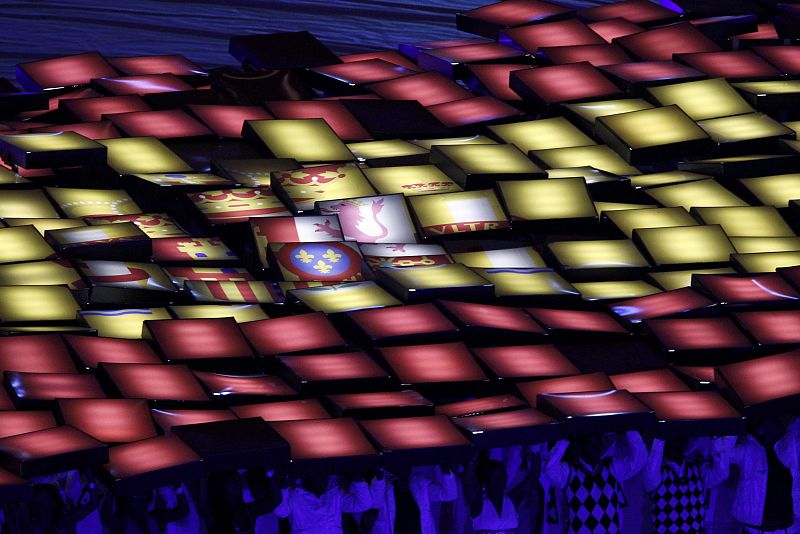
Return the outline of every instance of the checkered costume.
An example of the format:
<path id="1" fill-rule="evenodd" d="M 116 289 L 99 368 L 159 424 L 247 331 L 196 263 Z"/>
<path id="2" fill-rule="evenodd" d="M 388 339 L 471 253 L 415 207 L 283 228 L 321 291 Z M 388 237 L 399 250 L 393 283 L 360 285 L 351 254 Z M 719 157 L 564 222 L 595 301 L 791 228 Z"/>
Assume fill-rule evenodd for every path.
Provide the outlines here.
<path id="1" fill-rule="evenodd" d="M 705 510 L 705 489 L 699 467 L 692 463 L 684 463 L 680 465 L 669 462 L 665 462 L 661 469 L 661 482 L 656 489 L 651 492 L 651 508 L 654 525 L 654 531 L 658 534 L 676 534 L 681 533 L 702 534 L 703 530 Z"/>
<path id="2" fill-rule="evenodd" d="M 610 458 L 603 458 L 597 466 L 593 469 L 582 461 L 570 466 L 570 472 L 567 484 L 564 489 L 569 513 L 568 533 L 573 534 L 615 534 L 621 532 L 620 526 L 621 488 L 619 482 L 612 472 Z"/>

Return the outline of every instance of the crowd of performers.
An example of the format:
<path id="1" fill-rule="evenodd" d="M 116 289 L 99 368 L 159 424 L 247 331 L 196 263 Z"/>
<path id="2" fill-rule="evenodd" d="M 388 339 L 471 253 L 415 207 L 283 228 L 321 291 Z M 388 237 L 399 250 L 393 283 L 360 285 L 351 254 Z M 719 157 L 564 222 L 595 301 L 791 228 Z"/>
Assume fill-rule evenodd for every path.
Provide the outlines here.
<path id="1" fill-rule="evenodd" d="M 407 469 L 343 475 L 320 474 L 298 477 L 272 470 L 242 470 L 212 476 L 207 480 L 165 487 L 138 495 L 118 496 L 104 486 L 89 470 L 63 472 L 35 479 L 33 502 L 4 504 L 0 516 L 1 531 L 27 534 L 62 533 L 247 533 L 336 534 L 520 534 L 693 533 L 698 534 L 795 533 L 800 525 L 800 420 L 787 416 L 750 421 L 747 435 L 664 439 L 634 432 L 581 435 L 569 440 L 480 451 L 464 463 L 413 466 Z"/>

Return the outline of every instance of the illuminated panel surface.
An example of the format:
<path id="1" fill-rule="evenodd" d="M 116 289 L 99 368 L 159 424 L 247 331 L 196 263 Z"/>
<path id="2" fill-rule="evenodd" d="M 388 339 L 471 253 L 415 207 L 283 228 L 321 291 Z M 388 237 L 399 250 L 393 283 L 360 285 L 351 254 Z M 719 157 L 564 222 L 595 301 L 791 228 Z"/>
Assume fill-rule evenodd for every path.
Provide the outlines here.
<path id="1" fill-rule="evenodd" d="M 429 416 L 374 420 L 360 422 L 361 426 L 372 436 L 384 452 L 406 449 L 413 449 L 437 447 L 465 446 L 471 444 L 449 420 L 446 416 L 440 415 Z"/>
<path id="2" fill-rule="evenodd" d="M 654 411 L 657 418 L 663 421 L 698 420 L 740 418 L 741 414 L 728 403 L 717 392 L 690 392 L 659 392 L 638 394 L 637 398 L 643 402 Z"/>
<path id="3" fill-rule="evenodd" d="M 566 310 L 531 308 L 526 308 L 526 312 L 532 316 L 548 330 L 581 331 L 586 331 L 602 333 L 617 333 L 626 334 L 627 330 L 610 316 L 602 312 L 574 310 Z"/>
<path id="4" fill-rule="evenodd" d="M 0 439 L 3 438 L 56 427 L 56 421 L 52 412 L 48 411 L 2 411 L 0 414 Z"/>
<path id="5" fill-rule="evenodd" d="M 646 324 L 667 351 L 729 349 L 749 349 L 752 345 L 742 332 L 736 326 L 732 320 L 727 318 L 698 318 L 694 319 L 656 319 L 647 321 Z"/>
<path id="6" fill-rule="evenodd" d="M 0 338 L 0 369 L 7 371 L 57 373 L 75 373 L 76 369 L 60 336 L 54 335 L 29 335 L 31 336 L 7 337 Z"/>
<path id="7" fill-rule="evenodd" d="M 713 305 L 714 302 L 690 288 L 682 288 L 657 294 L 619 302 L 610 305 L 610 309 L 618 316 L 632 322 L 637 323 L 643 320 L 666 316 L 704 308 Z"/>
<path id="8" fill-rule="evenodd" d="M 450 343 L 381 348 L 380 352 L 394 371 L 402 383 L 411 384 L 450 382 L 482 381 L 488 379 L 463 343 Z"/>
<path id="9" fill-rule="evenodd" d="M 332 395 L 326 397 L 339 409 L 344 412 L 355 410 L 374 409 L 404 407 L 430 407 L 431 403 L 417 392 L 410 390 L 401 390 L 403 391 L 383 392 L 351 393 Z"/>
<path id="10" fill-rule="evenodd" d="M 316 420 L 274 422 L 270 424 L 290 445 L 293 460 L 303 460 L 378 455 L 376 451 L 352 419 L 320 419 Z"/>
<path id="11" fill-rule="evenodd" d="M 230 318 L 220 318 L 218 319 L 179 319 L 156 321 L 145 321 L 144 326 L 148 334 L 161 349 L 165 357 L 169 361 L 204 359 L 235 358 L 253 357 L 253 353 L 234 320 Z"/>
<path id="12" fill-rule="evenodd" d="M 609 377 L 611 381 L 614 385 L 615 389 L 626 390 L 632 393 L 653 392 L 682 391 L 689 391 L 689 387 L 671 371 L 667 369 L 644 371 L 613 375 Z"/>
<path id="13" fill-rule="evenodd" d="M 509 41 L 529 52 L 535 53 L 540 47 L 603 44 L 604 40 L 598 35 L 589 29 L 586 25 L 575 19 L 564 21 L 552 22 L 511 29 L 504 32 L 500 42 Z"/>
<path id="14" fill-rule="evenodd" d="M 442 301 L 441 303 L 447 311 L 451 313 L 459 322 L 466 326 L 498 329 L 532 333 L 545 333 L 540 326 L 521 310 L 517 308 L 451 301 Z"/>
<path id="15" fill-rule="evenodd" d="M 0 440 L 0 451 L 5 457 L 5 465 L 23 477 L 40 476 L 51 473 L 57 468 L 67 470 L 107 461 L 108 455 L 106 447 L 100 442 L 70 426 L 62 426 L 8 437 Z"/>
<path id="16" fill-rule="evenodd" d="M 160 436 L 144 440 L 114 447 L 109 449 L 109 463 L 104 466 L 114 479 L 118 489 L 121 493 L 125 492 L 126 484 L 133 484 L 132 479 L 157 473 L 161 483 L 176 483 L 183 479 L 192 480 L 202 477 L 200 466 L 201 459 L 191 448 L 178 438 L 174 436 Z M 170 473 L 171 469 L 178 471 Z"/>
<path id="17" fill-rule="evenodd" d="M 105 398 L 106 396 L 95 377 L 91 375 L 80 375 L 76 374 L 16 372 L 10 371 L 6 373 L 6 381 L 14 395 L 22 401 L 46 401 L 64 398 Z"/>
<path id="18" fill-rule="evenodd" d="M 794 344 L 800 342 L 800 311 L 792 310 L 780 310 L 782 311 L 744 312 L 735 314 L 735 318 L 742 326 L 755 340 L 760 345 L 767 345 Z"/>
<path id="19" fill-rule="evenodd" d="M 109 58 L 109 62 L 117 69 L 128 75 L 163 74 L 170 74 L 187 76 L 191 75 L 206 74 L 199 66 L 185 57 L 180 55 L 154 55 L 150 56 L 141 56 Z"/>
<path id="20" fill-rule="evenodd" d="M 157 93 L 163 93 L 181 91 L 190 91 L 194 88 L 176 76 L 171 74 L 155 74 L 153 75 L 137 75 L 121 77 L 103 77 L 95 80 L 95 83 L 105 90 L 115 95 L 136 95 L 140 96 Z"/>
<path id="21" fill-rule="evenodd" d="M 693 276 L 693 283 L 721 303 L 730 304 L 789 301 L 800 300 L 800 294 L 778 275 L 773 273 L 750 276 L 698 275 Z"/>
<path id="22" fill-rule="evenodd" d="M 585 99 L 600 99 L 604 97 L 612 97 L 620 95 L 620 89 L 600 73 L 597 69 L 587 62 L 577 63 L 517 71 L 511 73 L 511 87 L 522 96 L 533 96 L 546 105 L 563 103 Z"/>
<path id="23" fill-rule="evenodd" d="M 325 316 L 321 312 L 302 315 L 250 322 L 241 325 L 241 329 L 258 354 L 271 355 L 304 351 L 319 350 L 345 345 L 344 340 Z"/>
<path id="24" fill-rule="evenodd" d="M 18 71 L 24 75 L 21 79 L 27 90 L 38 90 L 61 87 L 88 84 L 92 79 L 118 75 L 114 69 L 105 58 L 96 52 L 88 52 L 86 53 L 35 61 L 18 65 Z"/>
<path id="25" fill-rule="evenodd" d="M 734 393 L 740 406 L 746 408 L 771 401 L 794 396 L 800 394 L 800 384 L 794 378 L 800 370 L 800 351 L 795 351 L 783 353 L 718 367 L 716 371 L 717 381 L 722 381 L 725 387 Z"/>
<path id="26" fill-rule="evenodd" d="M 536 406 L 538 402 L 537 397 L 541 394 L 574 393 L 578 392 L 614 390 L 614 385 L 604 373 L 593 373 L 591 374 L 583 374 L 572 376 L 527 382 L 517 384 L 517 388 L 530 405 Z"/>
<path id="27" fill-rule="evenodd" d="M 238 417 L 231 411 L 227 409 L 177 409 L 173 410 L 163 409 L 152 409 L 151 414 L 155 422 L 164 432 L 169 433 L 173 426 L 187 425 L 229 420 L 233 420 Z"/>
<path id="28" fill-rule="evenodd" d="M 707 37 L 694 26 L 688 23 L 682 23 L 675 25 L 667 26 L 625 36 L 618 38 L 615 42 L 636 57 L 645 61 L 669 61 L 674 54 L 698 52 L 713 52 L 720 51 L 720 47 L 713 41 Z"/>
<path id="29" fill-rule="evenodd" d="M 276 421 L 289 421 L 315 419 L 323 419 L 330 418 L 330 415 L 318 400 L 314 399 L 303 399 L 301 400 L 295 400 L 236 406 L 230 409 L 240 418 L 246 418 L 259 417 L 265 421 L 269 422 Z"/>
<path id="30" fill-rule="evenodd" d="M 309 382 L 377 378 L 387 378 L 387 373 L 364 352 L 352 352 L 348 353 L 305 356 L 283 356 L 278 359 L 286 366 L 303 382 Z"/>
<path id="31" fill-rule="evenodd" d="M 472 350 L 498 377 L 511 378 L 553 377 L 580 374 L 579 370 L 554 345 L 525 345 L 519 346 L 476 348 Z"/>
<path id="32" fill-rule="evenodd" d="M 199 383 L 187 367 L 178 365 L 170 366 L 163 365 L 139 364 L 105 363 L 100 366 L 111 380 L 124 398 L 158 400 L 207 401 L 208 397 Z"/>
<path id="33" fill-rule="evenodd" d="M 526 405 L 522 400 L 512 395 L 499 395 L 495 396 L 480 398 L 440 405 L 436 407 L 436 413 L 452 417 L 457 417 L 505 410 L 525 407 Z"/>
<path id="34" fill-rule="evenodd" d="M 473 96 L 470 92 L 438 73 L 434 72 L 423 73 L 368 85 L 367 88 L 387 100 L 415 100 L 424 106 L 430 106 L 467 98 Z"/>
<path id="35" fill-rule="evenodd" d="M 297 393 L 280 378 L 269 375 L 235 375 L 195 371 L 195 375 L 214 396 L 243 395 L 274 396 L 290 396 Z"/>
<path id="36" fill-rule="evenodd" d="M 449 320 L 432 304 L 419 304 L 417 305 L 360 311 L 349 314 L 350 318 L 370 337 L 374 339 L 397 337 L 411 335 L 419 335 L 450 332 L 454 333 L 458 328 Z"/>
<path id="37" fill-rule="evenodd" d="M 136 441 L 153 437 L 157 435 L 146 401 L 131 399 L 60 399 L 58 403 L 59 412 L 65 424 L 70 425 L 96 439 L 107 443 Z"/>

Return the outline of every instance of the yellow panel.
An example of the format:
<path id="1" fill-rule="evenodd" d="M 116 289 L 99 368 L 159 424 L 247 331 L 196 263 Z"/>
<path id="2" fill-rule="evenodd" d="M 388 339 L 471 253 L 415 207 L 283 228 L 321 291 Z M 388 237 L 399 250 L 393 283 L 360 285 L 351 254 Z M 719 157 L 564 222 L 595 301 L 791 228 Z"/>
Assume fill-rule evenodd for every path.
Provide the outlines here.
<path id="1" fill-rule="evenodd" d="M 347 146 L 353 154 L 361 161 L 378 158 L 385 158 L 428 154 L 428 150 L 405 140 L 396 139 L 394 140 L 387 140 L 360 142 L 347 144 Z"/>
<path id="2" fill-rule="evenodd" d="M 539 220 L 596 217 L 595 209 L 586 187 L 585 181 L 581 178 L 567 178 L 563 179 L 502 181 L 496 182 L 512 219 L 521 220 Z"/>
<path id="3" fill-rule="evenodd" d="M 503 249 L 484 251 L 453 253 L 451 255 L 454 261 L 465 265 L 469 267 L 482 268 L 547 268 L 546 264 L 537 251 L 532 247 L 518 247 L 520 248 Z"/>
<path id="4" fill-rule="evenodd" d="M 59 216 L 56 210 L 48 200 L 43 191 L 39 190 L 4 190 L 0 196 L 0 218 L 56 218 Z"/>
<path id="5" fill-rule="evenodd" d="M 0 322 L 8 323 L 21 322 L 59 321 L 74 322 L 80 307 L 67 287 L 59 286 L 0 286 Z"/>
<path id="6" fill-rule="evenodd" d="M 796 133 L 800 132 L 800 121 L 787 121 L 789 122 L 785 122 L 782 124 Z"/>
<path id="7" fill-rule="evenodd" d="M 600 123 L 608 129 L 628 147 L 632 149 L 640 149 L 706 139 L 708 135 L 677 106 L 667 106 L 603 117 Z"/>
<path id="8" fill-rule="evenodd" d="M 741 115 L 698 121 L 699 126 L 710 135 L 713 140 L 718 143 L 727 143 L 782 136 L 794 136 L 793 131 L 763 113 L 750 113 Z"/>
<path id="9" fill-rule="evenodd" d="M 785 252 L 772 252 L 745 254 L 735 254 L 732 258 L 746 273 L 757 273 L 774 272 L 777 268 L 786 267 L 790 267 L 800 265 L 800 251 L 789 251 Z"/>
<path id="10" fill-rule="evenodd" d="M 245 122 L 245 132 L 249 127 L 276 158 L 291 158 L 301 162 L 321 162 L 354 161 L 355 157 L 323 119 L 290 119 L 286 120 L 258 120 Z"/>
<path id="11" fill-rule="evenodd" d="M 608 219 L 627 236 L 632 237 L 634 230 L 640 228 L 655 228 L 698 225 L 697 221 L 682 207 L 673 207 L 671 208 L 651 208 L 613 211 L 607 214 Z"/>
<path id="12" fill-rule="evenodd" d="M 592 145 L 596 144 L 592 139 L 563 117 L 552 118 L 497 125 L 493 125 L 488 127 L 495 135 L 507 143 L 515 145 L 518 149 L 527 154 L 530 150 L 537 150 Z"/>
<path id="13" fill-rule="evenodd" d="M 592 241 L 566 241 L 549 243 L 548 247 L 560 264 L 566 269 L 622 268 L 637 268 L 646 267 L 650 265 L 630 240 L 594 240 Z"/>
<path id="14" fill-rule="evenodd" d="M 678 289 L 691 286 L 691 282 L 692 274 L 731 274 L 736 272 L 733 268 L 725 267 L 726 268 L 704 269 L 694 269 L 677 271 L 657 272 L 652 272 L 647 275 L 652 279 L 657 285 L 667 291 Z"/>
<path id="15" fill-rule="evenodd" d="M 33 225 L 39 233 L 43 236 L 46 231 L 67 228 L 72 228 L 86 226 L 86 223 L 81 219 L 44 218 L 40 219 L 22 218 L 3 219 L 8 226 L 15 227 L 29 225 Z"/>
<path id="16" fill-rule="evenodd" d="M 756 196 L 762 204 L 779 208 L 786 208 L 791 200 L 800 199 L 800 173 L 796 173 L 743 179 L 739 181 Z"/>
<path id="17" fill-rule="evenodd" d="M 4 228 L 0 229 L 0 263 L 7 263 L 40 260 L 55 256 L 55 252 L 39 233 L 34 226 L 24 226 Z"/>
<path id="18" fill-rule="evenodd" d="M 48 187 L 47 193 L 67 216 L 73 218 L 79 218 L 97 216 L 120 215 L 127 215 L 141 213 L 141 208 L 135 203 L 127 192 L 123 190 L 109 190 Z"/>
<path id="19" fill-rule="evenodd" d="M 786 252 L 800 250 L 800 237 L 731 237 L 730 239 L 737 253 Z"/>
<path id="20" fill-rule="evenodd" d="M 381 269 L 381 273 L 391 279 L 405 289 L 418 290 L 454 287 L 466 287 L 485 286 L 489 283 L 464 265 L 455 263 L 428 267 L 396 268 L 387 268 Z"/>
<path id="21" fill-rule="evenodd" d="M 166 187 L 177 186 L 203 186 L 214 187 L 235 186 L 236 182 L 223 177 L 208 173 L 169 173 L 143 174 L 139 173 L 134 175 L 138 178 L 157 185 Z"/>
<path id="22" fill-rule="evenodd" d="M 756 207 L 716 207 L 695 208 L 694 213 L 706 224 L 717 224 L 721 225 L 726 234 L 730 237 L 793 237 L 795 234 L 776 209 L 771 206 L 758 206 Z"/>
<path id="23" fill-rule="evenodd" d="M 440 145 L 455 145 L 478 144 L 496 144 L 496 142 L 490 138 L 480 135 L 476 135 L 472 136 L 464 137 L 442 138 L 421 140 L 412 140 L 411 142 L 423 148 L 430 150 L 433 146 Z"/>
<path id="24" fill-rule="evenodd" d="M 363 170 L 372 186 L 381 194 L 394 194 L 399 193 L 409 196 L 462 191 L 461 187 L 451 180 L 447 175 L 434 165 L 417 165 L 413 166 L 383 167 L 379 168 L 367 168 Z"/>
<path id="25" fill-rule="evenodd" d="M 459 233 L 464 232 L 499 229 L 508 226 L 504 213 L 497 198 L 492 190 L 483 190 L 435 195 L 425 195 L 409 197 L 409 202 L 420 224 L 427 234 Z"/>
<path id="26" fill-rule="evenodd" d="M 132 339 L 141 339 L 144 320 L 151 320 L 172 319 L 166 308 L 150 308 L 148 309 L 132 309 L 85 311 L 81 312 L 80 316 L 87 325 L 97 330 L 99 336 Z"/>
<path id="27" fill-rule="evenodd" d="M 607 202 L 594 202 L 595 208 L 598 214 L 603 214 L 607 212 L 643 209 L 655 208 L 658 206 L 654 204 L 635 204 L 629 203 Z"/>
<path id="28" fill-rule="evenodd" d="M 495 296 L 500 297 L 539 296 L 575 296 L 579 294 L 576 289 L 557 273 L 550 271 L 540 271 L 520 269 L 515 270 L 507 269 L 474 269 L 476 273 L 495 285 Z"/>
<path id="29" fill-rule="evenodd" d="M 153 137 L 132 137 L 130 138 L 109 139 L 98 141 L 108 148 L 108 165 L 119 174 L 156 173 L 176 173 L 193 172 L 192 167 L 160 141 Z"/>
<path id="30" fill-rule="evenodd" d="M 315 172 L 313 167 L 288 171 L 281 171 L 273 174 L 273 181 L 277 179 L 278 185 L 300 211 L 306 211 L 314 209 L 315 202 L 320 201 L 372 196 L 375 192 L 358 166 L 354 164 L 329 165 L 325 166 L 325 170 Z"/>
<path id="31" fill-rule="evenodd" d="M 216 305 L 212 304 L 210 305 L 177 305 L 169 306 L 169 310 L 179 319 L 203 318 L 220 318 L 231 317 L 235 319 L 237 323 L 242 323 L 270 318 L 259 305 L 251 304 L 226 305 L 222 304 Z"/>
<path id="32" fill-rule="evenodd" d="M 738 206 L 747 206 L 747 203 L 742 200 L 716 181 L 709 179 L 649 189 L 644 192 L 664 206 L 670 207 L 681 206 L 687 210 L 696 207 L 715 207 Z"/>
<path id="33" fill-rule="evenodd" d="M 65 131 L 67 132 L 45 133 L 15 134 L 11 135 L 0 135 L 3 141 L 27 152 L 43 152 L 77 150 L 95 149 L 100 147 L 98 143 L 74 132 Z"/>
<path id="34" fill-rule="evenodd" d="M 512 145 L 454 145 L 438 147 L 432 154 L 432 161 L 436 162 L 441 155 L 467 174 L 503 174 L 514 173 L 523 174 L 527 173 L 537 174 L 543 171 L 518 149 Z"/>
<path id="35" fill-rule="evenodd" d="M 605 145 L 596 145 L 583 147 L 562 148 L 532 151 L 531 155 L 543 163 L 549 168 L 583 167 L 589 166 L 618 175 L 635 175 L 642 174 L 639 170 L 629 164 L 612 149 Z"/>
<path id="36" fill-rule="evenodd" d="M 656 264 L 661 265 L 716 263 L 727 262 L 735 250 L 720 226 L 714 225 L 642 229 L 634 231 L 634 236 L 639 238 Z"/>
<path id="37" fill-rule="evenodd" d="M 637 98 L 626 99 L 610 100 L 568 104 L 564 104 L 564 107 L 568 109 L 588 122 L 593 123 L 600 117 L 648 109 L 652 109 L 654 106 L 645 100 Z"/>
<path id="38" fill-rule="evenodd" d="M 640 280 L 632 281 L 614 281 L 592 282 L 574 283 L 573 285 L 581 294 L 583 299 L 588 301 L 637 298 L 650 295 L 661 292 L 661 290 L 652 285 Z"/>
<path id="39" fill-rule="evenodd" d="M 55 261 L 39 261 L 0 265 L 0 285 L 13 285 L 17 286 L 28 285 L 65 285 L 72 289 L 76 289 L 85 286 L 79 273 L 65 260 L 57 260 Z"/>
<path id="40" fill-rule="evenodd" d="M 618 176 L 592 167 L 571 167 L 573 168 L 555 169 L 549 169 L 546 171 L 548 178 L 571 178 L 578 177 L 583 178 L 587 184 L 592 184 L 602 182 L 609 182 L 618 181 L 622 178 Z"/>
<path id="41" fill-rule="evenodd" d="M 362 309 L 395 306 L 403 304 L 375 283 L 370 281 L 309 288 L 291 291 L 290 295 L 312 310 L 327 313 L 335 313 Z"/>
<path id="42" fill-rule="evenodd" d="M 739 82 L 731 84 L 736 88 L 745 92 L 757 95 L 784 94 L 800 93 L 800 81 L 794 80 L 774 80 L 770 81 Z"/>
<path id="43" fill-rule="evenodd" d="M 0 185 L 6 185 L 19 184 L 30 183 L 30 181 L 20 176 L 11 170 L 4 167 L 0 166 Z"/>
<path id="44" fill-rule="evenodd" d="M 649 174 L 631 177 L 630 182 L 631 186 L 637 188 L 644 188 L 660 186 L 681 183 L 696 181 L 704 179 L 711 178 L 711 176 L 687 171 L 670 171 L 666 172 Z"/>
<path id="45" fill-rule="evenodd" d="M 735 115 L 746 113 L 751 113 L 755 111 L 724 78 L 713 79 L 673 84 L 648 88 L 648 92 L 662 105 L 677 105 L 694 120 L 698 120 Z"/>

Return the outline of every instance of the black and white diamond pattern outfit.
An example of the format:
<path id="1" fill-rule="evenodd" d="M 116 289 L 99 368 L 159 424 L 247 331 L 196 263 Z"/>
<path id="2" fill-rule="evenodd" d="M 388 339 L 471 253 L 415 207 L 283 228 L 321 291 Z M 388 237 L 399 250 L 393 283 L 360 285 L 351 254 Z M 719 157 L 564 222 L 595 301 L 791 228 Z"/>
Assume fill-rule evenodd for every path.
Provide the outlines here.
<path id="1" fill-rule="evenodd" d="M 591 466 L 579 458 L 570 462 L 564 461 L 564 455 L 569 445 L 568 441 L 559 441 L 550 453 L 543 476 L 547 478 L 549 485 L 564 490 L 567 503 L 567 518 L 562 519 L 569 534 L 616 534 L 621 532 L 620 521 L 620 510 L 624 503 L 620 482 L 636 475 L 644 466 L 647 460 L 647 450 L 638 432 L 627 432 L 627 443 L 622 443 L 620 437 L 602 456 L 597 465 Z"/>

